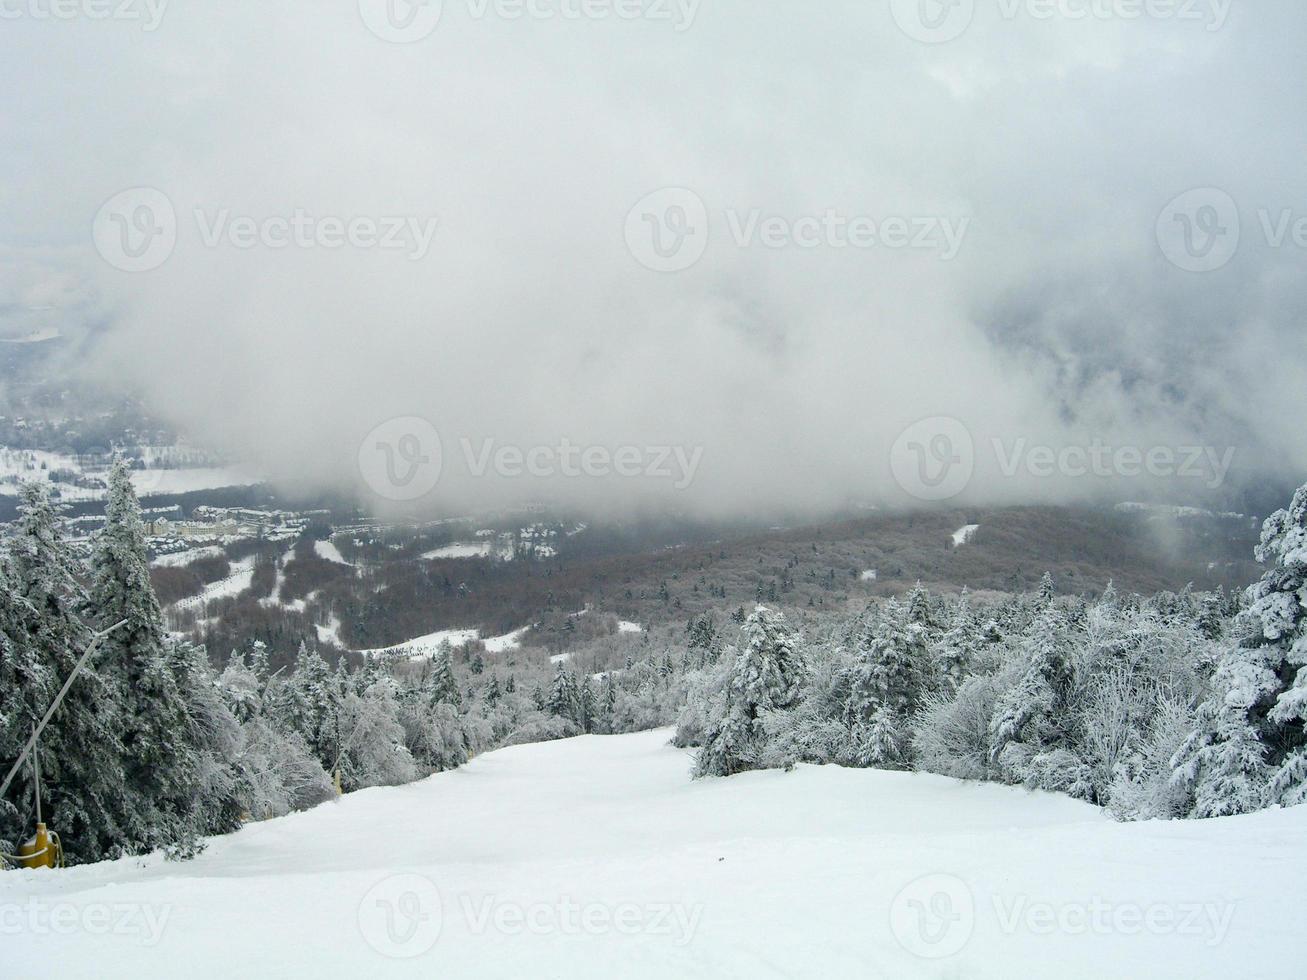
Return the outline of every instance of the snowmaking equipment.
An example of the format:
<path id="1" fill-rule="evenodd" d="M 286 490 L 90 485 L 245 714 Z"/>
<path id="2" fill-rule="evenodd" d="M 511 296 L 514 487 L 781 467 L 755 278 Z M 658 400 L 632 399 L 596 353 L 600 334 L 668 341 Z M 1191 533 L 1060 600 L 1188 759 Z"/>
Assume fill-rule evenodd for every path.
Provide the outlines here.
<path id="1" fill-rule="evenodd" d="M 62 867 L 64 863 L 62 843 L 57 833 L 49 830 L 43 820 L 41 796 L 39 753 L 35 752 L 40 736 L 67 694 L 80 671 L 93 655 L 107 636 L 126 624 L 128 620 L 122 620 L 105 629 L 94 634 L 90 643 L 75 665 L 41 720 L 34 726 L 32 735 L 0 785 L 0 799 L 2 799 L 30 754 L 32 761 L 36 825 L 34 835 L 20 846 L 18 855 L 0 855 L 0 868 L 7 868 L 11 861 L 27 868 L 51 868 Z"/>

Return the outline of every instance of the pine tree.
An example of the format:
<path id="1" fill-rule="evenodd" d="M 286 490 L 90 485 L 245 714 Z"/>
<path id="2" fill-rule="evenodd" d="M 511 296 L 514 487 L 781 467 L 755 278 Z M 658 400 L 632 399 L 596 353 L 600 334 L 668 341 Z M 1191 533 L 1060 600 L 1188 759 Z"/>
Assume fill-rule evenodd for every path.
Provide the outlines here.
<path id="1" fill-rule="evenodd" d="M 452 660 L 448 643 L 443 643 L 432 659 L 430 675 L 427 682 L 428 704 L 432 706 L 441 703 L 447 703 L 457 707 L 461 705 L 462 699 L 453 673 Z"/>
<path id="2" fill-rule="evenodd" d="M 11 576 L 7 559 L 0 566 L 0 757 L 6 769 L 15 761 L 56 691 L 56 679 L 49 666 L 43 663 L 28 643 L 24 624 L 35 614 L 26 602 L 15 595 L 10 583 Z M 0 799 L 0 837 L 5 853 L 15 853 L 18 845 L 30 833 L 34 819 L 34 796 L 30 765 L 24 765 L 9 788 L 7 796 Z M 50 761 L 43 752 L 42 762 Z"/>
<path id="3" fill-rule="evenodd" d="M 196 829 L 203 834 L 220 834 L 239 828 L 244 807 L 238 775 L 232 764 L 241 748 L 240 726 L 228 707 L 217 684 L 204 647 L 185 641 L 169 643 L 169 658 L 190 727 L 189 735 L 197 754 L 197 774 L 194 800 Z"/>
<path id="4" fill-rule="evenodd" d="M 546 705 L 548 713 L 557 717 L 579 724 L 580 706 L 580 697 L 574 678 L 561 661 L 557 666 L 556 671 Z"/>
<path id="5" fill-rule="evenodd" d="M 745 645 L 735 658 L 718 704 L 714 705 L 706 738 L 696 757 L 694 776 L 724 776 L 759 767 L 767 739 L 763 721 L 768 712 L 792 709 L 798 699 L 806 671 L 806 666 L 782 614 L 760 606 L 746 621 L 742 629 Z"/>
<path id="6" fill-rule="evenodd" d="M 583 732 L 588 734 L 593 731 L 598 708 L 593 688 L 589 680 L 585 680 L 579 686 L 578 713 L 578 721 Z"/>
<path id="7" fill-rule="evenodd" d="M 83 666 L 40 740 L 40 750 L 47 823 L 61 835 L 69 862 L 99 860 L 120 844 L 129 808 L 123 790 L 123 750 L 119 739 L 120 707 L 115 689 L 94 660 Z M 13 588 L 23 601 L 25 639 L 58 688 L 71 674 L 93 637 L 77 612 L 85 606 L 87 596 L 76 578 L 76 565 L 58 529 L 54 509 L 43 484 L 30 484 L 23 488 L 18 523 L 10 543 Z"/>
<path id="8" fill-rule="evenodd" d="M 104 528 L 97 540 L 92 565 L 92 584 L 88 606 L 92 627 L 101 631 L 121 621 L 125 623 L 106 638 L 98 658 L 105 675 L 113 680 L 121 706 L 121 740 L 124 756 L 124 785 L 134 810 L 124 831 L 123 850 L 134 851 L 161 846 L 185 850 L 193 845 L 196 830 L 194 822 L 198 757 L 190 737 L 191 727 L 167 654 L 165 632 L 159 604 L 150 582 L 145 536 L 139 505 L 125 461 L 118 455 L 111 467 Z"/>
<path id="9" fill-rule="evenodd" d="M 1196 728 L 1173 758 L 1173 782 L 1194 794 L 1192 815 L 1201 818 L 1247 813 L 1263 808 L 1268 801 L 1271 770 L 1266 761 L 1266 747 L 1251 716 L 1256 705 L 1266 703 L 1277 688 L 1276 676 L 1262 649 L 1236 649 L 1224 657 L 1213 678 L 1211 695 L 1199 708 Z"/>
<path id="10" fill-rule="evenodd" d="M 896 602 L 890 602 L 878 622 L 868 626 L 859 654 L 850 671 L 845 716 L 855 748 L 854 756 L 861 765 L 900 767 L 908 765 L 911 737 L 911 719 L 924 697 L 935 685 L 921 626 L 910 621 L 911 607 L 906 610 Z"/>
<path id="11" fill-rule="evenodd" d="M 1194 793 L 1194 816 L 1209 816 L 1253 811 L 1271 802 L 1293 805 L 1307 802 L 1307 485 L 1296 491 L 1290 507 L 1267 518 L 1255 556 L 1260 563 L 1271 565 L 1260 581 L 1246 591 L 1247 607 L 1238 619 L 1239 633 L 1245 637 L 1240 646 L 1225 652 L 1213 678 L 1211 695 L 1199 710 L 1197 727 L 1173 760 L 1176 780 Z"/>
<path id="12" fill-rule="evenodd" d="M 310 651 L 306 643 L 301 642 L 295 661 L 294 672 L 289 681 L 290 728 L 301 735 L 329 771 L 335 765 L 340 739 L 337 729 L 338 705 L 350 683 L 347 675 L 340 673 L 333 679 L 330 669 L 316 650 Z"/>
<path id="13" fill-rule="evenodd" d="M 1072 744 L 1064 727 L 1073 714 L 1067 703 L 1073 675 L 1065 622 L 1055 608 L 1048 604 L 1029 627 L 1019 651 L 1024 670 L 1018 683 L 1000 697 L 990 724 L 991 748 L 989 757 L 1013 778 L 1032 788 L 1063 792 L 1093 801 L 1094 791 L 1088 768 L 1071 749 Z"/>
<path id="14" fill-rule="evenodd" d="M 942 683 L 950 690 L 956 691 L 972 671 L 974 661 L 980 646 L 980 627 L 971 611 L 969 594 L 964 588 L 954 615 L 953 623 L 940 639 L 936 649 L 936 658 Z"/>

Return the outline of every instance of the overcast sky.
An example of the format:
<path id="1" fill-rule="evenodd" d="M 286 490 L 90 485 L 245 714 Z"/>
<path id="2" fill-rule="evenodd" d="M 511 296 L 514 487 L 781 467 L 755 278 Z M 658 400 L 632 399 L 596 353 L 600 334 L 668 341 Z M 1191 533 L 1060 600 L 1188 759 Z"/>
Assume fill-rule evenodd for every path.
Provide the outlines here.
<path id="1" fill-rule="evenodd" d="M 1231 468 L 1224 484 L 1307 475 L 1307 223 L 1307 12 L 1299 0 L 1028 0 L 922 0 L 645 0 L 451 0 L 410 8 L 404 0 L 177 3 L 113 0 L 103 21 L 96 0 L 62 0 L 70 19 L 52 16 L 51 0 L 0 1 L 0 327 L 29 324 L 33 309 L 66 332 L 99 331 L 76 370 L 138 387 L 197 441 L 236 451 L 279 479 L 311 486 L 364 487 L 359 444 L 393 417 L 427 418 L 442 442 L 439 506 L 459 507 L 561 492 L 587 505 L 653 497 L 714 510 L 931 498 L 902 466 L 966 454 L 969 478 L 937 495 L 991 501 L 1144 492 L 1129 458 L 1109 457 L 1112 481 L 1080 472 L 1094 445 L 1154 452 L 1204 446 Z M 1175 482 L 1176 497 L 1221 482 L 1221 464 Z M 582 477 L 568 476 L 562 442 L 596 451 Z M 530 454 L 544 478 L 517 475 L 505 446 Z M 1061 454 L 1051 476 L 1028 453 L 1041 446 Z"/>

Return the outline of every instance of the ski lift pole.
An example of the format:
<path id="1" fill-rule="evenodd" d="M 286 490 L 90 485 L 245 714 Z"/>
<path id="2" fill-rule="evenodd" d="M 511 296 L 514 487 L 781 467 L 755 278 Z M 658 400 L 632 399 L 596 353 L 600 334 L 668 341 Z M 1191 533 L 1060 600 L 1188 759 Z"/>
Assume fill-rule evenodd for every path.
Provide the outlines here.
<path id="1" fill-rule="evenodd" d="M 96 651 L 103 640 L 114 631 L 127 624 L 125 618 L 106 629 L 94 634 L 91 642 L 71 672 L 38 725 L 16 761 L 0 786 L 0 799 L 3 798 L 27 757 L 32 751 L 44 729 L 68 692 L 81 669 Z M 38 789 L 38 807 L 39 805 L 39 787 Z"/>

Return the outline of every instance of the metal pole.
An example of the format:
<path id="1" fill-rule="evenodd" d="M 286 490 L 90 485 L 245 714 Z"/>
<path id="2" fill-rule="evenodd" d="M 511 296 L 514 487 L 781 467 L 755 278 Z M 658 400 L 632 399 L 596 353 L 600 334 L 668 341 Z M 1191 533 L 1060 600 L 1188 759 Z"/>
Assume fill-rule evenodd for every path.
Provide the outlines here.
<path id="1" fill-rule="evenodd" d="M 36 815 L 36 821 L 38 825 L 43 823 L 42 816 L 40 775 L 39 762 L 39 750 L 32 753 L 34 783 L 35 791 Z M 34 732 L 33 739 L 35 740 L 38 733 L 34 724 Z"/>
<path id="2" fill-rule="evenodd" d="M 70 688 L 79 671 L 100 645 L 101 641 L 114 631 L 128 623 L 124 619 L 102 631 L 95 633 L 87 649 L 73 669 L 42 719 L 35 729 L 32 736 L 0 786 L 0 800 L 4 796 L 28 755 Z"/>

